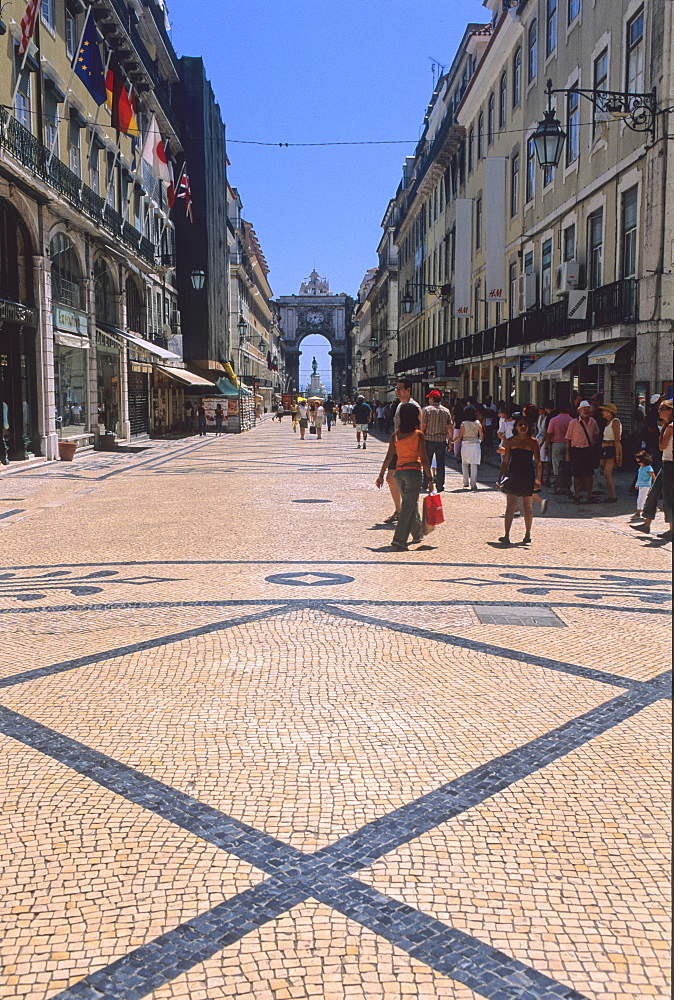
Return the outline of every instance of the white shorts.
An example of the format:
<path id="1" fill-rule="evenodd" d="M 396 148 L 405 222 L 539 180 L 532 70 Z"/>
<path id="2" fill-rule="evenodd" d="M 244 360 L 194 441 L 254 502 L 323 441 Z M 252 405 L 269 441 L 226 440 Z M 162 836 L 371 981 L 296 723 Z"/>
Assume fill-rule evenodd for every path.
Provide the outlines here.
<path id="1" fill-rule="evenodd" d="M 366 434 L 368 431 L 369 425 L 367 424 L 357 424 L 356 423 L 355 428 L 357 432 L 361 432 Z"/>
<path id="2" fill-rule="evenodd" d="M 645 486 L 643 487 L 638 487 L 638 493 L 636 505 L 636 509 L 640 511 L 643 510 L 644 505 L 649 492 L 651 487 L 649 486 Z"/>

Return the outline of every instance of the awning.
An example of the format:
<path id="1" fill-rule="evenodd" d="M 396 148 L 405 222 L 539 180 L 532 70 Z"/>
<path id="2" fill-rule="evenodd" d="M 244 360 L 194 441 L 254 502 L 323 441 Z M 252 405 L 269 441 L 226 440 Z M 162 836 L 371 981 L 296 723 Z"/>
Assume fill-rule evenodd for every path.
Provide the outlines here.
<path id="1" fill-rule="evenodd" d="M 617 353 L 623 348 L 633 343 L 632 339 L 619 339 L 621 340 L 609 341 L 595 346 L 589 355 L 587 359 L 588 364 L 597 365 L 614 364 Z"/>
<path id="2" fill-rule="evenodd" d="M 188 385 L 208 386 L 214 389 L 214 383 L 201 376 L 196 375 L 184 369 L 173 368 L 157 365 L 158 370 L 169 377 Z"/>
<path id="3" fill-rule="evenodd" d="M 72 333 L 67 333 L 59 331 L 54 331 L 54 342 L 60 345 L 72 348 L 89 349 L 90 345 L 89 339 Z"/>
<path id="4" fill-rule="evenodd" d="M 228 398 L 238 398 L 240 394 L 239 389 L 232 384 L 228 379 L 221 377 L 216 384 L 218 391 L 224 396 Z"/>
<path id="5" fill-rule="evenodd" d="M 546 369 L 545 375 L 562 375 L 565 371 L 582 357 L 590 351 L 592 345 L 586 344 L 568 350 L 556 358 Z"/>
<path id="6" fill-rule="evenodd" d="M 520 361 L 519 356 L 507 358 L 502 361 L 504 362 L 499 362 L 499 368 L 508 368 L 519 367 Z"/>
<path id="7" fill-rule="evenodd" d="M 150 353 L 160 358 L 167 360 L 183 360 L 173 352 L 131 334 L 125 333 L 121 331 L 122 335 L 130 342 Z"/>
<path id="8" fill-rule="evenodd" d="M 558 359 L 562 357 L 563 352 L 556 352 L 543 355 L 534 361 L 532 365 L 520 373 L 522 378 L 530 378 L 537 379 L 545 376 L 549 367 Z"/>

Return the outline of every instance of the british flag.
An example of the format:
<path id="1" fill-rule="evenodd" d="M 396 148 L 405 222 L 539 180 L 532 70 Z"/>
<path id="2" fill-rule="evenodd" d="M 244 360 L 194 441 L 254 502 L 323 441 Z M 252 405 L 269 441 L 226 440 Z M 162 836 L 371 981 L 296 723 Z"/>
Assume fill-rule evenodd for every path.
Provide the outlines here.
<path id="1" fill-rule="evenodd" d="M 20 23 L 21 31 L 21 39 L 18 50 L 18 55 L 23 55 L 26 51 L 34 33 L 37 16 L 40 6 L 42 0 L 29 0 L 27 7 Z"/>
<path id="2" fill-rule="evenodd" d="M 194 223 L 193 212 L 193 207 L 190 182 L 186 169 L 183 169 L 176 196 L 179 199 L 185 199 L 185 215 L 189 218 L 190 222 Z"/>

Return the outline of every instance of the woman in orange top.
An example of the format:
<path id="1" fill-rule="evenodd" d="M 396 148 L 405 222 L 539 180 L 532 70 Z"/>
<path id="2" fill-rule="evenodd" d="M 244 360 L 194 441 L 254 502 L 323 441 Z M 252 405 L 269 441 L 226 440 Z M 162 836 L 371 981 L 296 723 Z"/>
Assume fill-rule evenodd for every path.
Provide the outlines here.
<path id="1" fill-rule="evenodd" d="M 422 485 L 422 468 L 428 482 L 432 482 L 432 474 L 426 450 L 425 435 L 419 430 L 420 410 L 415 404 L 405 403 L 400 406 L 398 412 L 400 417 L 399 430 L 392 435 L 386 456 L 376 483 L 378 488 L 382 488 L 386 471 L 392 460 L 396 458 L 395 479 L 402 497 L 402 503 L 393 540 L 391 544 L 394 549 L 404 551 L 408 546 L 408 535 L 412 533 L 412 542 L 417 543 L 423 541 L 422 529 L 418 506 L 418 500 Z"/>

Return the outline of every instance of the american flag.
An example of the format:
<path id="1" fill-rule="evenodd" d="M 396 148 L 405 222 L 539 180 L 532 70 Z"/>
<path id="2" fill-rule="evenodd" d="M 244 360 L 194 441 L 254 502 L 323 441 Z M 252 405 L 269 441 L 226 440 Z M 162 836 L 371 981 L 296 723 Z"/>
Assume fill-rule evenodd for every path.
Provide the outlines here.
<path id="1" fill-rule="evenodd" d="M 29 0 L 23 17 L 20 22 L 21 32 L 21 39 L 18 51 L 18 55 L 23 55 L 26 51 L 34 33 L 37 16 L 40 6 L 41 0 Z"/>
<path id="2" fill-rule="evenodd" d="M 183 169 L 182 176 L 179 183 L 176 197 L 185 199 L 185 213 L 192 223 L 194 222 L 190 181 L 186 169 Z"/>

